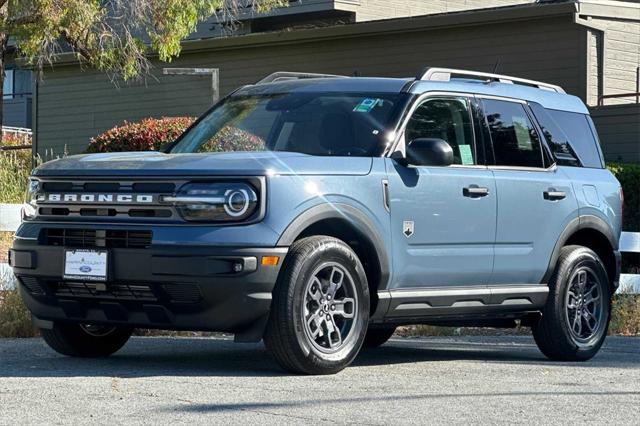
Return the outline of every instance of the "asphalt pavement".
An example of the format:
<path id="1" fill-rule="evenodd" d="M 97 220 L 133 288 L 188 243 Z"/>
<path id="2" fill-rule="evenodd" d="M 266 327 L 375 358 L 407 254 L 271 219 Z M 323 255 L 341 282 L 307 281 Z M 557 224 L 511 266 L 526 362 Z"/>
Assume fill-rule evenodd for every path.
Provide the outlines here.
<path id="1" fill-rule="evenodd" d="M 76 359 L 63 357 L 53 352 L 39 339 L 0 339 L 0 424 L 12 425 L 31 424 L 281 424 L 474 424 L 478 423 L 505 424 L 640 424 L 640 338 L 609 338 L 604 348 L 592 361 L 584 363 L 559 363 L 547 361 L 539 352 L 529 336 L 395 339 L 381 348 L 363 351 L 353 365 L 338 375 L 314 377 L 289 375 L 280 370 L 261 344 L 234 344 L 231 340 L 216 338 L 133 338 L 118 354 L 106 359 Z"/>

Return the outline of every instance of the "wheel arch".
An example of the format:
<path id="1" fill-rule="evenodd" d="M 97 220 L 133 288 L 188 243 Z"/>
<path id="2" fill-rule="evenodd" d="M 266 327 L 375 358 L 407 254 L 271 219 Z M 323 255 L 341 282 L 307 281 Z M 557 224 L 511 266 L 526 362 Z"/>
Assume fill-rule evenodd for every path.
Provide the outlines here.
<path id="1" fill-rule="evenodd" d="M 358 256 L 363 264 L 366 273 L 370 291 L 371 303 L 371 313 L 375 312 L 378 302 L 377 294 L 379 290 L 387 288 L 390 275 L 390 265 L 384 242 L 377 228 L 369 217 L 360 210 L 347 204 L 336 203 L 315 206 L 303 212 L 292 221 L 282 234 L 276 245 L 281 246 L 289 246 L 298 239 L 313 235 L 326 235 L 341 239 L 351 247 Z"/>
<path id="2" fill-rule="evenodd" d="M 579 245 L 587 247 L 594 251 L 598 255 L 602 261 L 609 278 L 610 287 L 613 292 L 616 288 L 618 279 L 618 261 L 616 254 L 618 247 L 618 240 L 615 236 L 611 227 L 602 219 L 596 216 L 587 215 L 575 218 L 564 229 L 555 245 L 548 267 L 542 281 L 544 283 L 548 282 L 556 266 L 562 247 L 569 245 Z"/>

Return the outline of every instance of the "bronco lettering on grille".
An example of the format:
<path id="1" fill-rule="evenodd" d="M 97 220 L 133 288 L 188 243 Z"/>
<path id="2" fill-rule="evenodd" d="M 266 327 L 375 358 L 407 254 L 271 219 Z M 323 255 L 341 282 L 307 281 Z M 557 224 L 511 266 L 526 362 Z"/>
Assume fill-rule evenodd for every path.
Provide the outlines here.
<path id="1" fill-rule="evenodd" d="M 47 194 L 39 194 L 37 198 L 37 202 L 48 203 L 89 203 L 93 204 L 114 203 L 126 203 L 149 204 L 154 202 L 154 195 L 144 194 L 106 194 L 86 193 L 82 194 L 72 193 L 49 193 Z"/>

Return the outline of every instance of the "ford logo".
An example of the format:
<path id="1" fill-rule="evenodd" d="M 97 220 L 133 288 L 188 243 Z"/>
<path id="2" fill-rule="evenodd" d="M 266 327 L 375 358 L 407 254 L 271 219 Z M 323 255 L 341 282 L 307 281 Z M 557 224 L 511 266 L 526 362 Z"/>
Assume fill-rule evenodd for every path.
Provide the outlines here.
<path id="1" fill-rule="evenodd" d="M 80 267 L 79 270 L 84 273 L 88 273 L 91 272 L 92 268 L 89 266 L 84 265 Z"/>

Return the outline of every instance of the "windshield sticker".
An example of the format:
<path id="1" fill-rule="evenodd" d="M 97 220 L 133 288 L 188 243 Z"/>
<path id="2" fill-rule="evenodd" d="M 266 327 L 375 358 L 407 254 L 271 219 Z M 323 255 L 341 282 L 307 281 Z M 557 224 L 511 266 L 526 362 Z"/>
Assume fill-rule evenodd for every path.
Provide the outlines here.
<path id="1" fill-rule="evenodd" d="M 382 100 L 379 99 L 365 98 L 358 105 L 357 104 L 353 110 L 355 112 L 362 112 L 369 113 L 377 104 L 377 103 Z"/>
<path id="2" fill-rule="evenodd" d="M 460 155 L 462 165 L 472 165 L 475 163 L 474 162 L 470 145 L 459 145 L 458 147 Z"/>

